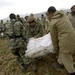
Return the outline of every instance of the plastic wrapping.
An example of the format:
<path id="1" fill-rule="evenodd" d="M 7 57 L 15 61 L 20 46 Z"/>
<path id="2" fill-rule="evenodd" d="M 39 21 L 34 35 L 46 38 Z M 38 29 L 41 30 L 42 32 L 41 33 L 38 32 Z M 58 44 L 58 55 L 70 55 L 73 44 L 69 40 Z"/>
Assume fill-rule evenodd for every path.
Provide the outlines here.
<path id="1" fill-rule="evenodd" d="M 49 53 L 54 53 L 54 50 L 51 38 L 50 33 L 47 34 L 42 37 L 38 38 L 31 38 L 30 37 L 29 42 L 27 46 L 27 50 L 24 52 L 26 53 L 25 56 L 29 56 L 31 58 L 40 57 L 38 56 L 43 56 Z"/>

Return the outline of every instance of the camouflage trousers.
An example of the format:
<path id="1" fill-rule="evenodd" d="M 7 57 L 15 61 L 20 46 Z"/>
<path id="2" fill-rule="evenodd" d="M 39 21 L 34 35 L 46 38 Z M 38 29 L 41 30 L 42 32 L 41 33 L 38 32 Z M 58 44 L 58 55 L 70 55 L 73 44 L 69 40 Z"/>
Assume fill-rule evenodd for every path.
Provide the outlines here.
<path id="1" fill-rule="evenodd" d="M 23 48 L 15 48 L 17 49 L 12 49 L 11 51 L 12 53 L 16 58 L 19 64 L 20 65 L 25 64 L 25 60 L 26 62 L 25 57 L 25 49 Z"/>
<path id="2" fill-rule="evenodd" d="M 34 61 L 29 58 L 30 57 L 25 57 L 25 50 L 27 49 L 23 48 L 25 49 L 17 48 L 18 49 L 11 50 L 14 55 L 15 55 L 18 62 L 21 67 L 24 63 L 25 66 L 30 65 L 34 71 L 35 69 L 36 71 L 36 68 L 34 64 Z"/>

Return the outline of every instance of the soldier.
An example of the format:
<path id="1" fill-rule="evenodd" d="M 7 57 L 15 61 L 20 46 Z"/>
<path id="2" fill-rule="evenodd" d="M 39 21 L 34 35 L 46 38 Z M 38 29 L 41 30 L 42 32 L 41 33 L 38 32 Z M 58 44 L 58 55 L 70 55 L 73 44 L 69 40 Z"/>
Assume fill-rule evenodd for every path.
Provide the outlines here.
<path id="1" fill-rule="evenodd" d="M 31 12 L 30 16 L 34 17 L 34 14 L 32 13 Z"/>
<path id="2" fill-rule="evenodd" d="M 48 31 L 49 25 L 48 26 L 48 21 L 47 21 L 45 16 L 42 14 L 41 17 L 41 23 L 43 27 L 44 33 L 45 35 Z"/>
<path id="3" fill-rule="evenodd" d="M 67 17 L 68 16 L 70 12 L 66 12 Z"/>
<path id="4" fill-rule="evenodd" d="M 40 17 L 39 19 L 37 16 L 37 20 L 36 18 L 37 22 L 41 23 Z"/>
<path id="5" fill-rule="evenodd" d="M 3 20 L 1 20 L 0 25 L 0 37 L 3 37 L 4 35 L 5 27 L 3 23 Z"/>
<path id="6" fill-rule="evenodd" d="M 45 29 L 45 18 L 43 14 L 41 16 L 41 23 L 43 27 L 44 31 Z"/>
<path id="7" fill-rule="evenodd" d="M 68 17 L 70 21 L 71 22 L 74 29 L 75 31 L 75 6 L 74 4 L 71 8 L 71 13 L 68 14 Z"/>
<path id="8" fill-rule="evenodd" d="M 43 35 L 43 28 L 41 24 L 41 23 L 38 22 L 35 17 L 30 15 L 27 21 L 29 24 L 27 28 L 27 32 L 28 38 L 33 38 L 31 37 L 36 38 L 44 36 Z M 38 60 L 42 58 L 40 57 L 37 58 L 36 56 L 35 60 Z"/>
<path id="9" fill-rule="evenodd" d="M 6 20 L 6 21 L 4 24 L 6 30 L 6 25 L 10 24 L 11 23 L 10 20 Z"/>
<path id="10" fill-rule="evenodd" d="M 67 73 L 70 73 L 70 75 L 75 75 L 75 70 L 73 64 L 72 53 L 75 49 L 75 32 L 67 16 L 65 16 L 67 15 L 62 12 L 64 11 L 57 11 L 55 7 L 51 6 L 52 7 L 49 7 L 47 11 L 47 15 L 49 19 L 50 23 L 49 21 L 50 28 L 50 32 L 53 44 L 55 52 L 56 51 L 57 51 L 59 56 L 58 57 L 58 63 L 62 65 L 64 65 L 65 69 L 69 72 Z"/>
<path id="11" fill-rule="evenodd" d="M 6 20 L 5 25 L 10 23 L 10 20 Z"/>
<path id="12" fill-rule="evenodd" d="M 6 30 L 7 25 L 9 25 L 11 23 L 10 20 L 6 20 L 6 22 L 4 24 L 5 28 L 5 32 L 4 33 L 6 33 Z M 6 37 L 8 36 L 5 34 L 5 38 Z"/>
<path id="13" fill-rule="evenodd" d="M 19 17 L 21 16 L 17 14 L 17 16 L 16 16 L 18 21 L 21 21 L 19 22 L 23 23 L 23 19 Z"/>
<path id="14" fill-rule="evenodd" d="M 16 18 L 15 14 L 11 13 L 9 16 L 10 20 L 10 22 L 7 26 L 6 24 L 6 35 L 8 36 L 9 40 L 9 49 L 11 49 L 12 54 L 16 56 L 17 60 L 19 63 L 21 69 L 24 70 L 26 69 L 26 65 L 24 63 L 23 59 L 25 59 L 25 55 L 24 57 L 26 48 L 27 39 L 26 41 L 26 36 L 24 34 L 26 33 L 23 33 L 23 26 L 21 22 L 16 20 Z"/>
<path id="15" fill-rule="evenodd" d="M 45 30 L 44 34 L 47 34 L 49 31 L 49 22 L 47 18 L 45 21 Z"/>
<path id="16" fill-rule="evenodd" d="M 43 29 L 41 23 L 37 22 L 35 18 L 33 16 L 29 16 L 28 20 L 27 21 L 29 24 L 28 29 L 28 33 L 30 39 L 32 37 L 37 38 L 43 36 Z"/>
<path id="17" fill-rule="evenodd" d="M 25 16 L 25 17 L 26 22 L 29 16 Z"/>

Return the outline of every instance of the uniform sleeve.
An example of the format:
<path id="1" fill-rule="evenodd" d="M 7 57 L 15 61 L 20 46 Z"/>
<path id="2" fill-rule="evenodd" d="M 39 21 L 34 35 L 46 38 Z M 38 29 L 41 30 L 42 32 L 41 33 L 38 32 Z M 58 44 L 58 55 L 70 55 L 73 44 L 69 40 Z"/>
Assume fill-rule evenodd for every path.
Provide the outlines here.
<path id="1" fill-rule="evenodd" d="M 41 24 L 39 24 L 39 31 L 37 35 L 33 37 L 37 38 L 43 36 L 43 28 Z"/>
<path id="2" fill-rule="evenodd" d="M 58 39 L 58 35 L 57 31 L 55 27 L 51 28 L 51 33 L 50 31 L 51 35 L 52 41 L 54 48 L 55 51 L 59 50 L 59 46 L 58 43 L 59 43 Z"/>
<path id="3" fill-rule="evenodd" d="M 22 36 L 25 42 L 28 43 L 29 39 L 27 31 L 28 27 L 27 25 L 25 26 L 23 26 L 22 31 Z"/>

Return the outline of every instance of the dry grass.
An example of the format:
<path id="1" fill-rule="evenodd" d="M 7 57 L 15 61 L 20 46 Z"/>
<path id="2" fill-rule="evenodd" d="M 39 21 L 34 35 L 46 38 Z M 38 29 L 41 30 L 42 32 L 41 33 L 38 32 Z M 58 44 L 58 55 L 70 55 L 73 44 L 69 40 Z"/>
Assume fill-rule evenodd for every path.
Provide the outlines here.
<path id="1" fill-rule="evenodd" d="M 67 71 L 64 69 L 60 72 L 55 69 L 52 65 L 53 62 L 54 64 L 55 60 L 54 55 L 50 54 L 49 54 L 41 59 L 42 60 L 36 61 L 35 62 L 37 68 L 37 72 L 34 72 L 31 67 L 32 66 L 28 66 L 27 70 L 23 72 L 20 70 L 18 63 L 17 63 L 15 58 L 11 53 L 11 52 L 8 48 L 8 43 L 6 39 L 0 39 L 0 75 L 67 75 Z"/>

